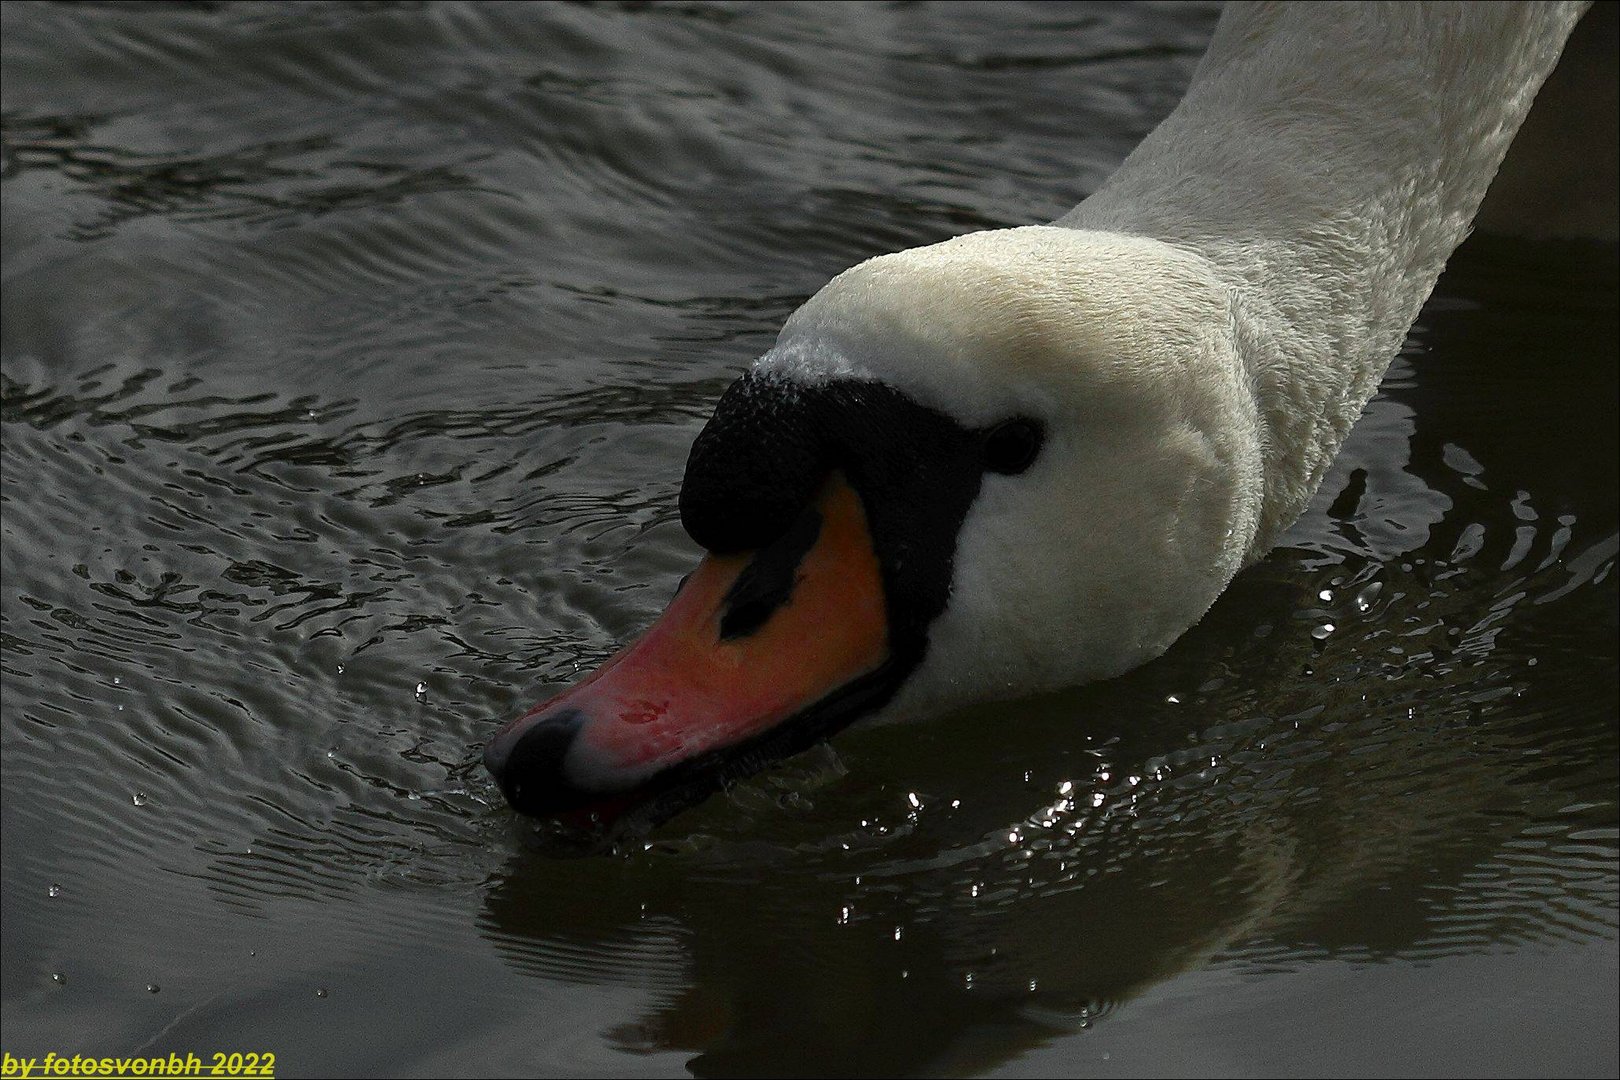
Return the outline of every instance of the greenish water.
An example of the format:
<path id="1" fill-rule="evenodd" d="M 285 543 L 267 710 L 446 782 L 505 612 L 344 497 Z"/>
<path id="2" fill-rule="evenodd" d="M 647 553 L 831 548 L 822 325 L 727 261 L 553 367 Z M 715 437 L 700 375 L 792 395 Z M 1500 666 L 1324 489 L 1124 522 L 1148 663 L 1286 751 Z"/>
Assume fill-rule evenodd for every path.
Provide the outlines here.
<path id="1" fill-rule="evenodd" d="M 1167 657 L 1113 684 L 901 726 L 860 728 L 667 824 L 642 852 L 564 861 L 539 852 L 476 763 L 494 727 L 598 662 L 658 612 L 696 556 L 674 513 L 685 451 L 716 397 L 804 297 L 859 258 L 975 229 L 1050 220 L 1094 187 L 1176 100 L 1215 20 L 1213 5 L 4 5 L 4 299 L 0 332 L 3 576 L 3 1044 L 10 1054 L 275 1051 L 282 1076 L 376 1074 L 1614 1074 L 1617 1062 L 1617 355 L 1616 249 L 1475 238 L 1459 254 L 1309 514 Z"/>

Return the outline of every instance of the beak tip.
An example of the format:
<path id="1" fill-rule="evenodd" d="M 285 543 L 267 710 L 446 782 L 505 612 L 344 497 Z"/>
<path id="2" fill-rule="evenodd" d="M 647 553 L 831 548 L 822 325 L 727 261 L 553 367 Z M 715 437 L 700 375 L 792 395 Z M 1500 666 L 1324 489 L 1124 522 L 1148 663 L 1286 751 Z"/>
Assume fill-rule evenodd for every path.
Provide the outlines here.
<path id="1" fill-rule="evenodd" d="M 531 723 L 520 723 L 496 735 L 483 751 L 483 764 L 514 809 L 527 815 L 545 817 L 567 812 L 591 801 L 594 796 L 576 786 L 567 778 L 566 757 L 586 717 L 578 709 L 566 708 L 553 715 L 539 714 Z"/>
<path id="2" fill-rule="evenodd" d="M 510 748 L 509 743 L 496 736 L 484 748 L 482 754 L 482 763 L 485 769 L 498 783 L 504 771 Z"/>

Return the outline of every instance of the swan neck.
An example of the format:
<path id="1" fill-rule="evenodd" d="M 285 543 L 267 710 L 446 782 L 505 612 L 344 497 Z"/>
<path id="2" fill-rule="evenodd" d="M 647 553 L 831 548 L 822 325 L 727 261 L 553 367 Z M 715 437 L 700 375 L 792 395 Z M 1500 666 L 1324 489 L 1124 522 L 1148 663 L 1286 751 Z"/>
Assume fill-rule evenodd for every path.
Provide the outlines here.
<path id="1" fill-rule="evenodd" d="M 1204 256 L 1232 289 L 1234 333 L 1265 426 L 1266 510 L 1255 552 L 1263 552 L 1304 507 L 1396 352 L 1454 248 L 1462 241 L 1509 144 L 1583 10 L 1585 3 L 1445 4 L 1230 3 L 1183 101 L 1099 190 L 1055 224 L 1149 236 Z"/>

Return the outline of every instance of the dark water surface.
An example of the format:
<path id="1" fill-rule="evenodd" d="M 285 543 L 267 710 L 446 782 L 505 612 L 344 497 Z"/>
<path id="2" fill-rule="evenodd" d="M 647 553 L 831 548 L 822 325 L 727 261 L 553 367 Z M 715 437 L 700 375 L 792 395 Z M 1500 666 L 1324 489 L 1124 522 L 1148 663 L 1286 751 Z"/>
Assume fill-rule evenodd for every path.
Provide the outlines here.
<path id="1" fill-rule="evenodd" d="M 674 514 L 685 450 L 718 394 L 806 295 L 857 259 L 971 230 L 1049 220 L 1090 190 L 1175 101 L 1215 20 L 1212 5 L 161 5 L 4 5 L 3 615 L 4 1049 L 14 1054 L 275 1051 L 282 1075 L 950 1073 L 1029 1074 L 1612 1073 L 1617 1069 L 1617 320 L 1615 248 L 1475 240 L 1460 253 L 1309 515 L 1167 657 L 1114 684 L 910 725 L 858 729 L 671 822 L 637 853 L 559 861 L 535 850 L 476 763 L 494 726 L 596 664 L 658 611 L 696 555 Z"/>

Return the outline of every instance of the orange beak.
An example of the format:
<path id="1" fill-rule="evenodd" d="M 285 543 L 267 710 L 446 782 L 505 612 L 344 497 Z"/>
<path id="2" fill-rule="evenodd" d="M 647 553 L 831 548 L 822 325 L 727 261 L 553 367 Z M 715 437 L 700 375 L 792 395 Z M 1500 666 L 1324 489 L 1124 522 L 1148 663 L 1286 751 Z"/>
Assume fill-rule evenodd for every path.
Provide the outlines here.
<path id="1" fill-rule="evenodd" d="M 516 810 L 543 817 L 590 811 L 611 815 L 654 798 L 685 805 L 715 789 L 736 759 L 792 753 L 831 731 L 829 703 L 861 696 L 891 655 L 882 575 L 859 495 L 835 473 L 785 536 L 755 552 L 704 558 L 654 626 L 581 683 L 502 728 L 486 749 L 483 760 Z"/>

